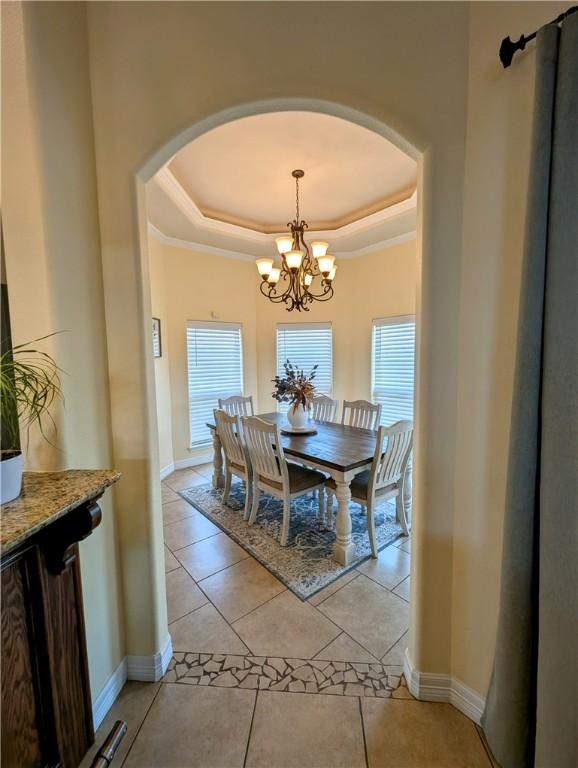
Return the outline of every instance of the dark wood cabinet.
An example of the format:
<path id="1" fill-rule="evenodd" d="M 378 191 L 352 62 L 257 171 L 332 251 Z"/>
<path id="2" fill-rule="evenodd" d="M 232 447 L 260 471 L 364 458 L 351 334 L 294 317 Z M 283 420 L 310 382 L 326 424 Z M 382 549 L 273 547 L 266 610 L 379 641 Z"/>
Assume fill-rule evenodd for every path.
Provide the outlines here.
<path id="1" fill-rule="evenodd" d="M 37 531 L 3 553 L 1 561 L 1 656 L 2 666 L 1 689 L 1 764 L 3 768 L 76 768 L 94 740 L 91 699 L 87 661 L 78 541 L 86 537 L 100 523 L 101 513 L 94 496 L 44 524 Z"/>

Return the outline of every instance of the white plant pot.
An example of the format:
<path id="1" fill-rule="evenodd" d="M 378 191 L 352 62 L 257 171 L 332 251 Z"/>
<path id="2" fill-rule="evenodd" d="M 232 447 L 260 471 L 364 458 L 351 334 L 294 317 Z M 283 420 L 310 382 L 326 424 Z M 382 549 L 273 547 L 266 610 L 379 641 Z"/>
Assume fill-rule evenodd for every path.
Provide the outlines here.
<path id="1" fill-rule="evenodd" d="M 0 462 L 0 502 L 4 504 L 18 497 L 21 493 L 23 465 L 23 458 L 21 452 L 13 457 L 5 459 Z"/>
<path id="2" fill-rule="evenodd" d="M 308 414 L 307 410 L 300 403 L 299 405 L 291 406 L 289 409 L 287 416 L 288 416 L 288 420 L 292 427 L 297 428 L 302 428 L 307 426 L 308 422 Z"/>

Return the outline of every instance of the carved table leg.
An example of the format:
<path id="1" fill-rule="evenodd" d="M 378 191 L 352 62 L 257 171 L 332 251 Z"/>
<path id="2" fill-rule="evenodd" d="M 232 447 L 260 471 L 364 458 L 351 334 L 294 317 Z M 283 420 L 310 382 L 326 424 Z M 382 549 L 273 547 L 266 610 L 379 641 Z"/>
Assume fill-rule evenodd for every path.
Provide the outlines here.
<path id="1" fill-rule="evenodd" d="M 352 560 L 355 553 L 355 545 L 352 540 L 351 534 L 352 528 L 349 506 L 351 498 L 350 481 L 336 480 L 337 487 L 336 494 L 338 505 L 336 520 L 336 539 L 333 551 L 334 559 L 343 566 L 348 565 Z"/>
<path id="2" fill-rule="evenodd" d="M 214 452 L 213 465 L 213 473 L 212 480 L 213 488 L 218 488 L 223 487 L 224 483 L 223 462 L 221 441 L 215 429 L 213 432 L 213 448 Z"/>

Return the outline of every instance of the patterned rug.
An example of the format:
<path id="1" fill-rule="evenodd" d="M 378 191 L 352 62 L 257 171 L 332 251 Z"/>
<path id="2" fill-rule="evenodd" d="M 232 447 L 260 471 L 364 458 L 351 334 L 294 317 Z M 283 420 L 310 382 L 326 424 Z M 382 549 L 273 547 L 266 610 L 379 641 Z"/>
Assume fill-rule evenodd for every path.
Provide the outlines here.
<path id="1" fill-rule="evenodd" d="M 352 537 L 356 547 L 355 557 L 348 566 L 341 566 L 331 557 L 336 532 L 325 529 L 317 517 L 317 503 L 315 498 L 306 495 L 292 501 L 289 543 L 285 548 L 278 544 L 282 518 L 282 502 L 262 492 L 256 521 L 253 527 L 243 520 L 244 498 L 244 485 L 234 480 L 228 506 L 222 504 L 222 489 L 213 489 L 209 483 L 179 492 L 184 498 L 255 558 L 301 599 L 305 600 L 371 556 L 365 515 L 358 504 L 351 502 Z M 386 502 L 376 508 L 375 515 L 377 543 L 380 550 L 392 543 L 403 533 L 395 519 L 395 503 Z"/>

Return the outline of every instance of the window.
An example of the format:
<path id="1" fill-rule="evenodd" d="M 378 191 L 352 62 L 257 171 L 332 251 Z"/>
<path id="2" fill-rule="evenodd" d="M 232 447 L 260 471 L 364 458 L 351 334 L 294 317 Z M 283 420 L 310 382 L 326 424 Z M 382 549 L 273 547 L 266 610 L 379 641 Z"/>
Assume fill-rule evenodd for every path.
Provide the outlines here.
<path id="1" fill-rule="evenodd" d="M 188 321 L 187 326 L 187 353 L 190 437 L 190 448 L 199 447 L 211 442 L 211 434 L 205 423 L 213 420 L 213 410 L 218 407 L 218 399 L 243 394 L 242 336 L 241 325 L 234 323 L 202 322 Z"/>
<path id="2" fill-rule="evenodd" d="M 331 395 L 332 389 L 332 328 L 330 323 L 292 323 L 292 324 L 277 324 L 277 375 L 283 375 L 284 371 L 283 365 L 288 358 L 292 364 L 309 372 L 318 363 L 315 381 L 316 389 L 319 394 Z M 285 413 L 288 409 L 288 403 L 279 403 L 279 410 Z"/>
<path id="3" fill-rule="evenodd" d="M 382 405 L 381 424 L 390 425 L 402 419 L 413 419 L 414 379 L 415 337 L 415 319 L 412 315 L 374 320 L 373 325 L 372 354 L 372 397 L 374 402 Z"/>

